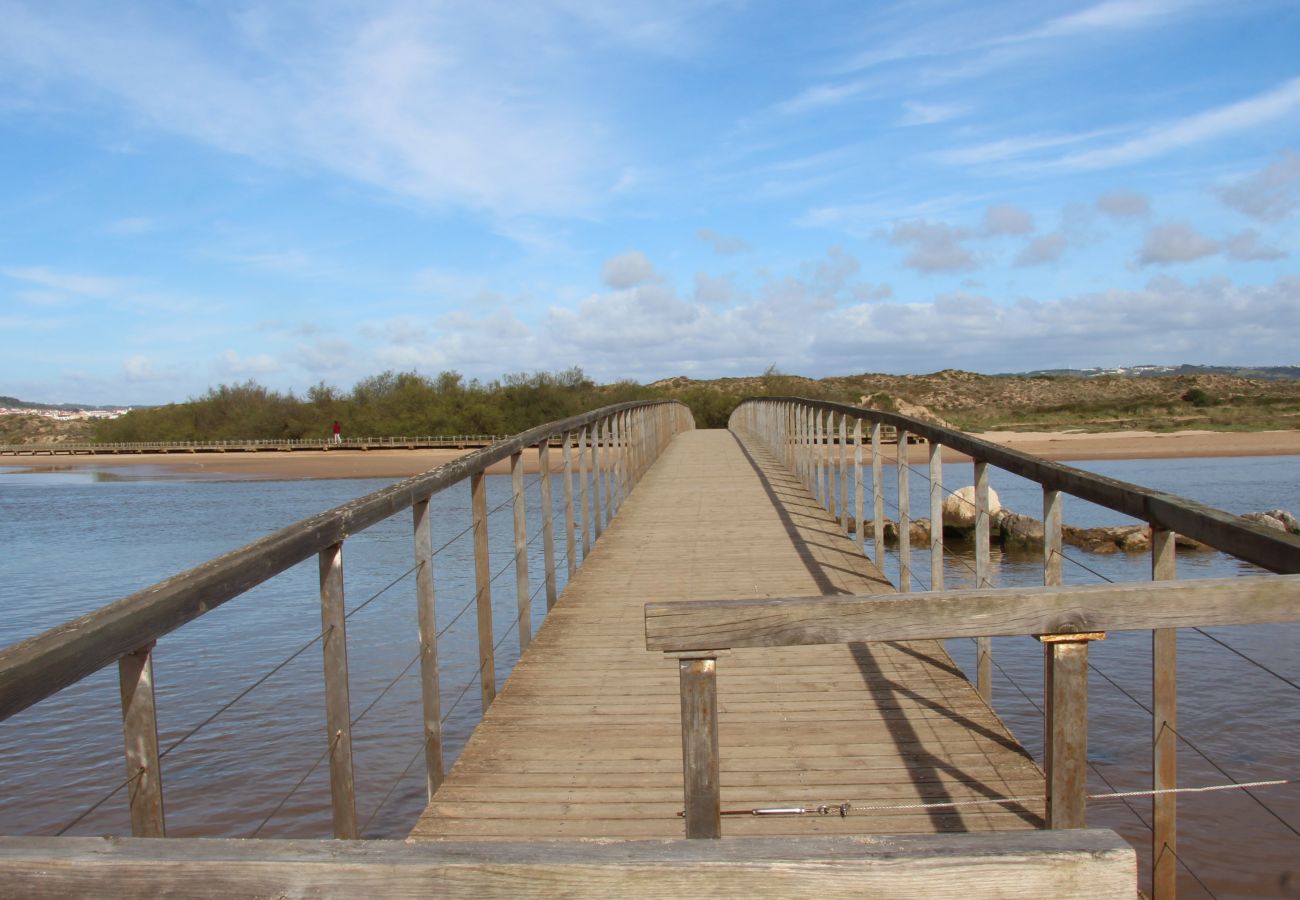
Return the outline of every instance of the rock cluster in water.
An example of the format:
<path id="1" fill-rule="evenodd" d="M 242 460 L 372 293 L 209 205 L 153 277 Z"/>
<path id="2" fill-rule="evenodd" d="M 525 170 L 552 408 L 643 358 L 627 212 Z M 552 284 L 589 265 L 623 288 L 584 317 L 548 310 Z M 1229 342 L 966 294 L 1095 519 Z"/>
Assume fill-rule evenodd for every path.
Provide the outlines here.
<path id="1" fill-rule="evenodd" d="M 1148 524 L 1122 526 L 1085 528 L 1062 525 L 1062 542 L 1096 553 L 1137 552 L 1150 551 L 1152 530 Z M 990 490 L 990 540 L 1008 550 L 1041 551 L 1044 539 L 1043 521 L 1002 508 L 994 491 Z M 967 542 L 973 539 L 975 526 L 974 487 L 968 486 L 954 492 L 945 500 L 943 508 L 943 529 L 945 541 Z M 1275 509 L 1264 512 L 1246 513 L 1241 519 L 1276 530 L 1300 535 L 1300 522 L 1291 512 Z M 914 546 L 928 545 L 931 535 L 930 518 L 909 519 L 909 543 Z M 884 539 L 887 545 L 898 545 L 900 538 L 900 526 L 895 520 L 885 519 L 883 525 Z M 1176 546 L 1184 549 L 1208 551 L 1214 548 L 1183 535 L 1175 535 Z M 856 522 L 851 514 L 848 518 L 848 530 L 856 532 Z"/>

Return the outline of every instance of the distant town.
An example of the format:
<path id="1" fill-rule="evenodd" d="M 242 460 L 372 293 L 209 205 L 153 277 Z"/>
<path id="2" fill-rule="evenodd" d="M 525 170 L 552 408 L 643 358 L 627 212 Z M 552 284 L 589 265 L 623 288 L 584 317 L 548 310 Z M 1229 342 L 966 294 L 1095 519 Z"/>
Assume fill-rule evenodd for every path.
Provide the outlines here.
<path id="1" fill-rule="evenodd" d="M 69 421 L 95 419 L 115 419 L 130 411 L 130 407 L 114 408 L 92 408 L 40 407 L 22 407 L 0 406 L 0 416 L 9 415 L 32 415 L 60 421 Z"/>

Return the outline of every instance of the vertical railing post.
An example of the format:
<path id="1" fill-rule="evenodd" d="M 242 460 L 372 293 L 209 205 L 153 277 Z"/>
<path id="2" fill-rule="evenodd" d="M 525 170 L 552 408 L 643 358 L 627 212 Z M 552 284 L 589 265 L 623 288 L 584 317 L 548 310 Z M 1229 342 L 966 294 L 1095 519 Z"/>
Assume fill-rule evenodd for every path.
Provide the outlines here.
<path id="1" fill-rule="evenodd" d="M 1058 586 L 1063 583 L 1062 565 L 1063 497 L 1061 491 L 1043 488 L 1043 521 L 1044 525 L 1043 574 L 1045 586 Z M 1051 685 L 1052 681 L 1052 645 L 1045 642 L 1042 647 L 1043 652 L 1044 764 L 1045 771 L 1049 768 L 1052 754 L 1052 728 L 1053 714 Z M 1046 799 L 1046 813 L 1050 821 L 1051 807 L 1050 783 Z"/>
<path id="2" fill-rule="evenodd" d="M 853 434 L 854 454 L 854 474 L 853 479 L 855 499 L 855 539 L 858 546 L 864 545 L 865 541 L 863 460 L 862 447 L 863 438 L 862 423 L 861 418 L 855 418 Z"/>
<path id="3" fill-rule="evenodd" d="M 883 572 L 885 560 L 884 532 L 884 497 L 882 477 L 882 464 L 880 448 L 881 434 L 880 422 L 873 421 L 870 429 L 873 494 L 873 544 L 875 565 Z"/>
<path id="4" fill-rule="evenodd" d="M 682 734 L 685 817 L 685 836 L 689 839 L 716 839 L 721 837 L 720 794 L 720 760 L 716 682 L 716 654 L 682 656 L 678 659 Z"/>
<path id="5" fill-rule="evenodd" d="M 904 593 L 911 592 L 912 574 L 910 552 L 910 500 L 907 432 L 901 427 L 896 430 L 897 437 L 896 468 L 896 485 L 898 496 L 899 565 L 900 575 L 899 591 Z"/>
<path id="6" fill-rule="evenodd" d="M 841 529 L 846 535 L 848 532 L 848 524 L 850 499 L 849 495 L 847 461 L 847 416 L 842 414 L 839 423 L 839 485 L 838 489 L 841 497 L 840 508 L 840 523 Z"/>
<path id="7" fill-rule="evenodd" d="M 1051 715 L 1048 724 L 1051 735 L 1051 753 L 1047 760 L 1048 827 L 1054 829 L 1086 827 L 1087 706 L 1088 645 L 1091 639 L 1099 639 L 1105 635 L 1077 635 L 1063 634 L 1040 636 L 1048 650 L 1048 683 L 1044 687 L 1051 697 Z"/>
<path id="8" fill-rule="evenodd" d="M 1153 630 L 1152 642 L 1153 728 L 1153 791 L 1174 790 L 1177 786 L 1177 633 L 1174 628 Z M 1156 793 L 1153 797 L 1152 873 L 1153 897 L 1158 900 L 1175 897 L 1177 881 L 1176 793 Z M 1154 580 L 1172 580 L 1176 579 L 1175 538 L 1173 531 L 1152 527 L 1152 572 Z"/>
<path id="9" fill-rule="evenodd" d="M 592 437 L 592 483 L 593 517 L 594 528 L 593 541 L 598 540 L 603 531 L 603 518 L 601 498 L 602 494 L 601 478 L 605 460 L 602 451 L 602 422 L 598 421 L 593 424 L 591 431 Z"/>
<path id="10" fill-rule="evenodd" d="M 615 491 L 616 480 L 614 476 L 614 470 L 616 465 L 613 428 L 614 416 L 605 418 L 604 429 L 604 443 L 602 455 L 603 463 L 604 489 L 604 511 L 603 518 L 606 528 L 612 520 L 613 514 L 613 495 Z"/>
<path id="11" fill-rule="evenodd" d="M 538 447 L 538 462 L 540 477 L 539 486 L 542 523 L 545 590 L 547 597 L 547 610 L 551 609 L 558 598 L 554 532 L 554 515 L 552 489 L 550 454 L 550 437 L 542 440 Z"/>
<path id="12" fill-rule="evenodd" d="M 976 523 L 975 528 L 976 574 L 977 589 L 992 587 L 990 572 L 990 516 L 988 464 L 978 460 L 974 462 Z M 978 637 L 976 641 L 977 649 L 976 654 L 977 690 L 987 702 L 991 702 L 992 678 L 991 660 L 992 646 L 990 637 Z"/>
<path id="13" fill-rule="evenodd" d="M 164 803 L 158 743 L 152 655 L 153 641 L 121 657 L 118 661 L 126 772 L 129 780 L 128 798 L 133 837 L 165 837 Z"/>
<path id="14" fill-rule="evenodd" d="M 527 551 L 528 538 L 527 534 L 522 452 L 515 452 L 510 459 L 514 537 L 514 558 L 516 575 L 517 622 L 520 653 L 526 650 L 531 641 L 532 632 Z"/>
<path id="15" fill-rule="evenodd" d="M 578 440 L 578 464 L 579 502 L 582 524 L 582 550 L 584 563 L 590 552 L 591 517 L 590 512 L 588 475 L 587 432 L 585 427 L 579 431 Z"/>
<path id="16" fill-rule="evenodd" d="M 329 754 L 334 837 L 340 839 L 357 840 L 359 833 L 355 803 L 345 619 L 342 542 L 319 552 L 319 566 L 321 610 L 322 621 L 326 718 Z"/>
<path id="17" fill-rule="evenodd" d="M 421 651 L 420 665 L 426 766 L 427 799 L 431 799 L 444 778 L 440 702 L 440 684 L 438 668 L 436 613 L 432 550 L 432 533 L 428 498 L 413 503 L 414 548 L 417 567 L 416 574 L 417 614 Z"/>
<path id="18" fill-rule="evenodd" d="M 815 483 L 813 494 L 824 508 L 826 504 L 826 500 L 823 482 L 824 461 L 822 413 L 819 409 L 813 409 L 813 416 L 814 479 Z"/>
<path id="19" fill-rule="evenodd" d="M 612 456 L 610 476 L 611 487 L 608 500 L 611 521 L 622 503 L 623 492 L 622 473 L 623 466 L 622 445 L 622 413 L 616 413 L 610 417 L 610 437 Z"/>
<path id="20" fill-rule="evenodd" d="M 491 600 L 491 578 L 488 535 L 487 489 L 484 471 L 480 471 L 471 475 L 472 526 L 475 563 L 476 605 L 478 640 L 480 686 L 482 709 L 485 714 L 495 697 L 495 674 L 493 630 Z"/>
<path id="21" fill-rule="evenodd" d="M 565 525 L 565 540 L 567 571 L 568 578 L 572 579 L 577 570 L 576 551 L 576 542 L 573 485 L 572 433 L 565 432 L 562 449 L 563 483 L 563 494 Z"/>
<path id="22" fill-rule="evenodd" d="M 942 453 L 942 445 L 932 439 L 929 443 L 929 479 L 930 537 L 929 545 L 931 591 L 941 591 L 944 587 L 944 562 L 943 558 L 944 546 L 943 528 Z"/>

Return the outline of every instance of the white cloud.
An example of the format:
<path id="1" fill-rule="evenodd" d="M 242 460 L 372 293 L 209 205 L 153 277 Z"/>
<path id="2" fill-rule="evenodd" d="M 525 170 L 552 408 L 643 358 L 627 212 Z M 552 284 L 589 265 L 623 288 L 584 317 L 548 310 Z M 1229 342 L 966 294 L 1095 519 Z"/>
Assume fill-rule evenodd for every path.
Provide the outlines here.
<path id="1" fill-rule="evenodd" d="M 902 264 L 925 273 L 969 271 L 978 267 L 975 257 L 961 242 L 974 236 L 969 230 L 939 222 L 931 222 L 923 219 L 896 223 L 886 235 L 892 244 L 909 247 L 910 251 Z"/>
<path id="2" fill-rule="evenodd" d="M 775 104 L 773 110 L 783 115 L 798 115 L 813 111 L 841 105 L 854 99 L 867 89 L 868 83 L 864 81 L 853 81 L 836 84 L 824 84 L 811 87 L 793 97 Z"/>
<path id="3" fill-rule="evenodd" d="M 1247 229 L 1229 238 L 1225 243 L 1224 247 L 1225 251 L 1230 258 L 1240 261 L 1272 261 L 1287 258 L 1289 254 L 1277 248 L 1261 243 L 1261 235 L 1255 229 Z"/>
<path id="4" fill-rule="evenodd" d="M 964 116 L 969 113 L 970 107 L 960 104 L 950 104 L 910 102 L 903 103 L 904 113 L 898 124 L 906 127 L 936 124 Z"/>
<path id="5" fill-rule="evenodd" d="M 1090 33 L 1120 30 L 1129 30 L 1158 24 L 1191 5 L 1185 0 L 1108 0 L 1051 20 L 1040 28 L 1026 34 L 1009 38 L 1009 40 L 1023 40 L 1068 37 Z"/>
<path id="6" fill-rule="evenodd" d="M 1115 219 L 1131 219 L 1144 218 L 1150 214 L 1150 202 L 1146 195 L 1132 190 L 1115 190 L 1100 195 L 1096 202 L 1097 209 L 1103 213 Z"/>
<path id="7" fill-rule="evenodd" d="M 1220 249 L 1218 243 L 1194 230 L 1191 226 L 1181 223 L 1172 223 L 1152 227 L 1147 234 L 1139 255 L 1139 265 L 1162 265 L 1191 262 L 1214 254 Z"/>
<path id="8" fill-rule="evenodd" d="M 8 267 L 0 270 L 7 277 L 32 284 L 68 295 L 79 297 L 104 298 L 116 295 L 125 289 L 126 283 L 118 279 L 55 270 L 45 267 L 36 266 L 32 267 Z"/>
<path id="9" fill-rule="evenodd" d="M 245 379 L 277 373 L 283 370 L 283 364 L 270 354 L 259 354 L 246 357 L 231 349 L 227 349 L 219 355 L 214 365 L 214 370 L 220 377 Z"/>
<path id="10" fill-rule="evenodd" d="M 325 170 L 434 207 L 453 204 L 503 217 L 533 213 L 578 212 L 591 208 L 627 161 L 614 159 L 598 114 L 574 90 L 550 90 L 551 85 L 581 83 L 587 59 L 563 42 L 592 36 L 557 28 L 567 12 L 532 6 L 509 18 L 463 6 L 451 11 L 423 3 L 344 9 L 291 5 L 263 9 L 259 28 L 246 28 L 246 18 L 214 12 L 205 18 L 202 39 L 179 20 L 142 7 L 127 15 L 65 12 L 56 7 L 5 5 L 0 57 L 27 76 L 25 88 L 39 98 L 45 90 L 71 85 L 100 108 L 113 103 L 126 109 L 141 128 L 160 131 L 296 172 Z M 587 26 L 608 35 L 615 25 L 591 16 Z"/>
<path id="11" fill-rule="evenodd" d="M 980 165 L 1002 162 L 1031 155 L 1044 150 L 1086 142 L 1106 133 L 1102 131 L 1092 131 L 1075 134 L 1051 135 L 1038 135 L 1007 138 L 975 145 L 936 152 L 930 156 L 940 163 L 951 165 Z"/>
<path id="12" fill-rule="evenodd" d="M 123 369 L 126 380 L 132 383 L 147 382 L 155 380 L 160 376 L 155 373 L 153 363 L 149 358 L 143 355 L 134 355 L 124 360 Z"/>
<path id="13" fill-rule="evenodd" d="M 1067 238 L 1060 232 L 1054 232 L 1039 236 L 1029 241 L 1017 256 L 1014 264 L 1019 267 L 1028 267 L 1052 263 L 1059 260 L 1069 245 Z"/>
<path id="14" fill-rule="evenodd" d="M 711 306 L 721 306 L 730 304 L 735 297 L 735 288 L 730 278 L 725 276 L 715 277 L 703 272 L 696 272 L 694 280 L 694 292 L 693 297 L 695 302 Z"/>
<path id="15" fill-rule="evenodd" d="M 986 209 L 982 229 L 985 234 L 996 236 L 1001 235 L 1022 235 L 1030 233 L 1035 229 L 1032 214 L 1020 207 L 1008 204 L 990 206 Z"/>
<path id="16" fill-rule="evenodd" d="M 1219 194 L 1224 203 L 1249 217 L 1272 223 L 1280 221 L 1300 207 L 1300 154 L 1287 149 L 1272 163 L 1262 170 L 1221 188 Z"/>
<path id="17" fill-rule="evenodd" d="M 1300 76 L 1252 97 L 1146 130 L 1142 135 L 1115 145 L 1081 152 L 1061 158 L 1052 166 L 1074 170 L 1091 170 L 1127 165 L 1166 154 L 1193 145 L 1230 136 L 1288 116 L 1300 109 Z"/>
<path id="18" fill-rule="evenodd" d="M 153 219 L 148 217 L 128 217 L 113 221 L 107 226 L 107 230 L 112 234 L 120 236 L 131 236 L 143 234 L 153 231 L 158 227 L 158 223 Z"/>
<path id="19" fill-rule="evenodd" d="M 653 266 L 643 252 L 634 250 L 623 253 L 606 261 L 602 268 L 602 280 L 607 286 L 617 289 L 629 288 L 658 278 Z"/>
<path id="20" fill-rule="evenodd" d="M 740 238 L 721 234 L 709 228 L 701 228 L 696 233 L 697 238 L 711 246 L 716 254 L 723 255 L 732 255 L 746 252 L 752 248 L 747 242 Z"/>

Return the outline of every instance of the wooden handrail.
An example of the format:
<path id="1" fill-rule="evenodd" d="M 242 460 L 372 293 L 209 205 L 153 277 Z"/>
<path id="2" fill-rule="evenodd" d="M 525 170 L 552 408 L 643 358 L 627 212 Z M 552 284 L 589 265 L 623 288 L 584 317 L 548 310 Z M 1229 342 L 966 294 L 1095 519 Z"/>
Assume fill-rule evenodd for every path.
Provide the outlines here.
<path id="1" fill-rule="evenodd" d="M 645 604 L 646 649 L 674 653 L 712 650 L 873 641 L 926 640 L 985 636 L 1062 635 L 1131 630 L 1276 623 L 1300 621 L 1300 574 L 1056 587 L 1033 587 L 912 593 L 658 602 Z"/>
<path id="2" fill-rule="evenodd" d="M 725 896 L 942 896 L 958 887 L 969 896 L 1132 899 L 1137 891 L 1134 849 L 1110 829 L 1092 829 L 1067 832 L 1018 831 L 978 834 L 877 836 L 869 840 L 837 836 L 751 838 L 741 841 L 644 840 L 611 843 L 602 841 L 396 841 L 334 842 L 302 840 L 61 838 L 0 837 L 0 877 L 7 893 L 16 896 L 79 896 L 152 897 L 166 893 L 189 897 L 302 896 L 348 900 L 360 896 L 419 896 L 423 895 L 540 897 Z"/>
<path id="3" fill-rule="evenodd" d="M 807 409 L 832 412 L 883 425 L 937 443 L 1030 480 L 1146 522 L 1156 528 L 1176 532 L 1276 573 L 1300 574 L 1300 537 L 1276 531 L 1190 499 L 1096 474 L 999 445 L 956 430 L 897 413 L 798 397 L 749 398 L 745 403 L 796 404 Z"/>

